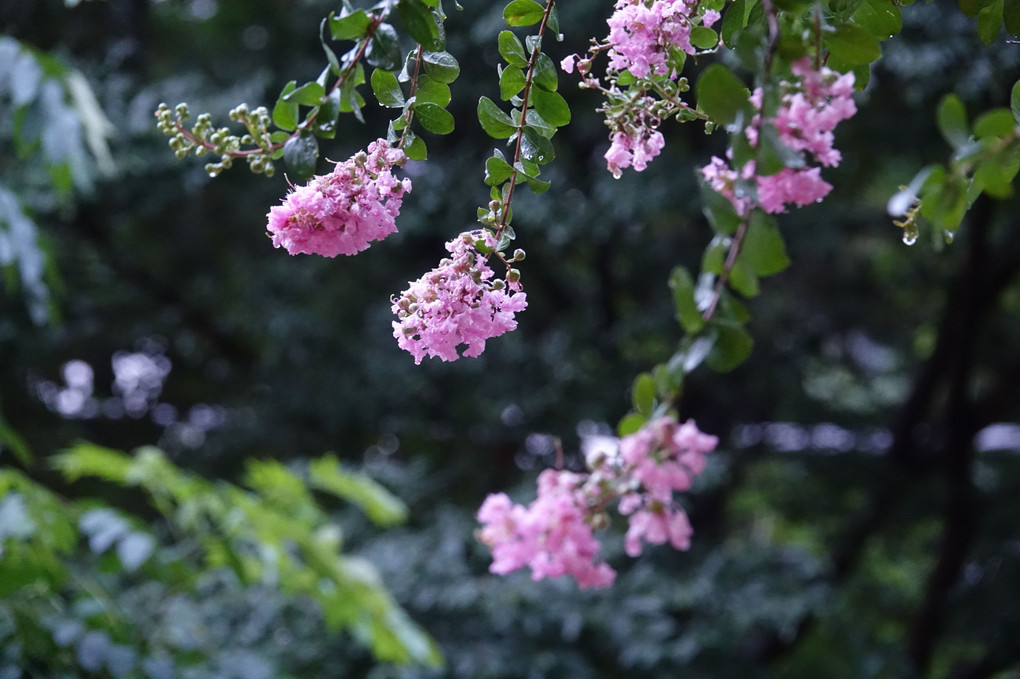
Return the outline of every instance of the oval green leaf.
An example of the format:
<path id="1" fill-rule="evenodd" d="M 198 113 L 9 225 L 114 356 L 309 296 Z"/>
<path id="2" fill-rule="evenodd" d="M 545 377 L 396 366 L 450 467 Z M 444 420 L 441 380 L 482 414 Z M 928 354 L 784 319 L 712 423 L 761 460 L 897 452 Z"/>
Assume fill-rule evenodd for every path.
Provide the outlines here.
<path id="1" fill-rule="evenodd" d="M 451 102 L 451 92 L 448 85 L 437 80 L 426 74 L 420 74 L 414 93 L 415 100 L 419 102 L 430 102 L 445 108 Z"/>
<path id="2" fill-rule="evenodd" d="M 373 72 L 371 78 L 371 86 L 374 94 L 381 105 L 391 108 L 399 108 L 404 106 L 405 99 L 399 83 L 395 75 L 392 71 L 376 68 Z"/>
<path id="3" fill-rule="evenodd" d="M 477 111 L 479 121 L 484 131 L 495 139 L 507 139 L 518 131 L 510 117 L 497 106 L 490 98 L 482 96 L 479 100 Z"/>
<path id="4" fill-rule="evenodd" d="M 460 73 L 459 65 L 457 61 L 452 55 L 445 51 L 439 52 L 433 52 L 427 51 L 422 54 L 426 73 L 434 79 L 440 82 L 448 84 L 454 82 Z"/>
<path id="5" fill-rule="evenodd" d="M 834 31 L 823 34 L 824 43 L 830 51 L 832 57 L 841 63 L 851 65 L 860 65 L 869 64 L 881 57 L 881 48 L 877 38 L 859 25 L 851 23 L 837 25 Z"/>
<path id="6" fill-rule="evenodd" d="M 748 106 L 749 94 L 741 81 L 723 64 L 716 63 L 711 65 L 701 74 L 696 85 L 696 92 L 698 108 L 705 113 L 719 125 L 726 126 L 733 122 L 739 113 Z"/>
<path id="7" fill-rule="evenodd" d="M 454 119 L 452 115 L 442 107 L 430 102 L 425 102 L 413 105 L 413 109 L 422 127 L 426 130 L 433 133 L 443 135 L 448 134 L 454 130 Z"/>
<path id="8" fill-rule="evenodd" d="M 513 0 L 504 9 L 503 15 L 507 24 L 511 26 L 526 26 L 533 25 L 540 22 L 545 12 L 545 8 L 533 0 Z"/>
<path id="9" fill-rule="evenodd" d="M 501 99 L 505 101 L 518 94 L 526 86 L 526 78 L 522 70 L 515 66 L 509 65 L 505 67 L 500 75 L 499 82 Z"/>
<path id="10" fill-rule="evenodd" d="M 521 68 L 528 66 L 528 59 L 524 51 L 524 47 L 518 38 L 510 30 L 503 30 L 498 37 L 498 47 L 500 55 L 504 58 L 509 65 Z"/>
<path id="11" fill-rule="evenodd" d="M 563 97 L 557 93 L 536 88 L 531 91 L 530 96 L 535 109 L 546 122 L 557 127 L 567 125 L 571 119 L 571 114 L 569 106 Z"/>
<path id="12" fill-rule="evenodd" d="M 285 143 L 283 157 L 290 175 L 301 181 L 305 181 L 313 175 L 318 158 L 318 143 L 314 136 L 294 136 Z"/>

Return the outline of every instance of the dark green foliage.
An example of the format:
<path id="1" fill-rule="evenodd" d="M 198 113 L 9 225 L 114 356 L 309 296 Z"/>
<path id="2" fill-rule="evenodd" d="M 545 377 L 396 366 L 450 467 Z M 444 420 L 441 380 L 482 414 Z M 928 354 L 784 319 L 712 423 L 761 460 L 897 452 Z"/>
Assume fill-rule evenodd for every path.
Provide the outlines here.
<path id="1" fill-rule="evenodd" d="M 978 2 L 968 17 L 934 3 L 828 3 L 823 21 L 860 25 L 885 52 L 856 116 L 836 132 L 844 163 L 822 175 L 836 187 L 824 204 L 749 224 L 746 253 L 710 324 L 696 308 L 718 281 L 694 274 L 704 251 L 712 270 L 723 271 L 723 242 L 740 228 L 731 205 L 701 195 L 694 169 L 723 150 L 722 135 L 666 126 L 667 149 L 645 172 L 614 180 L 604 171 L 605 127 L 589 111 L 598 103 L 570 76 L 534 82 L 571 104 L 571 125 L 557 129 L 557 101 L 523 126 L 532 159 L 553 147 L 556 163 L 512 162 L 503 141 L 521 132 L 500 95 L 495 64 L 525 70 L 534 48 L 507 31 L 495 42 L 504 7 L 479 2 L 450 14 L 447 46 L 425 54 L 415 102 L 439 106 L 457 122 L 457 139 L 429 136 L 429 164 L 413 166 L 397 235 L 352 259 L 291 258 L 264 238 L 265 214 L 289 190 L 286 179 L 227 173 L 212 184 L 199 164 L 176 162 L 152 127 L 151 112 L 161 99 L 192 95 L 203 110 L 227 111 L 239 98 L 273 107 L 290 80 L 315 83 L 328 59 L 311 33 L 335 3 L 221 2 L 211 18 L 191 13 L 201 4 L 104 1 L 68 9 L 56 2 L 4 3 L 0 24 L 40 58 L 53 53 L 83 72 L 117 131 L 109 140 L 118 174 L 104 180 L 84 145 L 74 173 L 49 156 L 39 140 L 25 116 L 0 116 L 0 182 L 28 220 L 52 263 L 43 276 L 57 314 L 37 326 L 16 269 L 0 293 L 0 460 L 5 487 L 0 495 L 0 674 L 31 676 L 175 676 L 316 677 L 727 677 L 1010 676 L 1016 672 L 1020 563 L 1015 552 L 1018 470 L 1013 429 L 986 425 L 1017 422 L 1017 204 L 1008 161 L 990 143 L 1010 134 L 1004 111 L 1020 122 L 1020 51 L 1000 38 L 987 49 L 978 43 Z M 547 435 L 561 438 L 568 467 L 578 466 L 578 429 L 632 432 L 682 382 L 684 394 L 672 407 L 722 438 L 719 455 L 688 499 L 695 536 L 690 553 L 650 547 L 636 562 L 623 556 L 619 525 L 607 540 L 607 557 L 622 575 L 612 591 L 579 593 L 572 583 L 488 575 L 488 554 L 473 538 L 474 512 L 487 492 L 514 488 L 515 500 L 529 500 L 537 470 L 557 463 Z M 122 451 L 157 442 L 167 453 L 159 468 L 203 491 L 187 502 L 197 522 L 265 508 L 276 521 L 244 521 L 245 529 L 294 537 L 343 538 L 330 555 L 368 560 L 400 607 L 436 641 L 447 660 L 445 670 L 380 666 L 366 636 L 333 628 L 306 575 L 280 582 L 243 575 L 259 554 L 232 545 L 227 531 L 181 532 L 143 489 L 82 479 L 71 485 L 52 471 L 53 456 L 83 440 Z M 512 207 L 529 305 L 516 332 L 491 342 L 481 359 L 415 366 L 392 343 L 388 296 L 437 262 L 445 242 L 506 186 L 514 172 L 543 196 L 520 191 Z M 173 366 L 153 404 L 175 407 L 116 418 L 111 357 L 121 350 L 168 358 Z M 951 247 L 938 228 L 907 249 L 885 213 L 887 199 L 929 162 L 943 167 L 924 176 L 933 221 L 964 220 Z M 316 136 L 323 158 L 346 159 L 406 112 L 378 107 L 365 93 L 364 125 L 341 115 L 334 138 Z M 605 32 L 605 4 L 563 3 L 559 22 L 568 42 L 543 41 L 552 64 Z M 62 367 L 75 358 L 92 365 L 95 413 L 61 416 L 46 387 L 64 388 Z M 727 3 L 719 35 L 730 44 L 745 25 L 765 33 L 760 2 Z M 327 449 L 407 502 L 407 524 L 383 531 L 402 517 L 401 504 L 379 497 L 362 477 L 334 477 Z M 356 11 L 327 23 L 338 55 L 368 28 L 367 15 Z M 745 109 L 749 78 L 720 86 L 723 113 Z M 272 114 L 277 126 L 295 128 L 318 102 L 290 102 Z M 407 63 L 405 43 L 370 85 L 397 98 L 390 77 Z M 950 178 L 962 167 L 984 190 L 965 215 L 969 190 Z M 959 106 L 939 125 L 938 101 L 952 91 Z M 534 19 L 534 7 L 513 3 L 515 22 Z M 1008 31 L 1015 5 L 1007 1 L 1000 11 Z M 346 90 L 343 107 L 360 106 L 357 91 Z M 941 140 L 943 126 L 964 153 Z M 749 64 L 761 55 L 740 47 Z"/>

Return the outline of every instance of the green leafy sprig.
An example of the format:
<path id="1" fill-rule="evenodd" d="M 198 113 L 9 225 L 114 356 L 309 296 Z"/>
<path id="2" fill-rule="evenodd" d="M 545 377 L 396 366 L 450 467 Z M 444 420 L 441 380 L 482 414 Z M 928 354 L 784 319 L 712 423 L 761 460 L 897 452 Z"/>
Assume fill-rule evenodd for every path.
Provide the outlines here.
<path id="1" fill-rule="evenodd" d="M 500 98 L 513 106 L 509 114 L 487 96 L 481 96 L 477 109 L 479 122 L 486 133 L 495 139 L 506 139 L 513 149 L 510 160 L 497 148 L 485 164 L 485 183 L 490 187 L 490 201 L 487 207 L 478 209 L 478 221 L 495 232 L 497 256 L 508 266 L 510 279 L 518 278 L 520 273 L 510 267 L 510 263 L 523 259 L 524 253 L 518 249 L 509 261 L 501 254 L 516 237 L 512 225 L 512 202 L 517 184 L 526 183 L 535 194 L 549 190 L 550 182 L 539 179 L 540 166 L 550 162 L 556 157 L 551 139 L 559 128 L 569 123 L 571 116 L 569 107 L 558 91 L 558 75 L 553 61 L 540 48 L 547 29 L 559 33 L 554 0 L 549 0 L 544 7 L 533 0 L 513 0 L 504 9 L 504 19 L 510 27 L 538 25 L 537 33 L 526 37 L 524 44 L 511 30 L 503 30 L 498 37 L 498 49 L 505 62 L 499 69 Z"/>

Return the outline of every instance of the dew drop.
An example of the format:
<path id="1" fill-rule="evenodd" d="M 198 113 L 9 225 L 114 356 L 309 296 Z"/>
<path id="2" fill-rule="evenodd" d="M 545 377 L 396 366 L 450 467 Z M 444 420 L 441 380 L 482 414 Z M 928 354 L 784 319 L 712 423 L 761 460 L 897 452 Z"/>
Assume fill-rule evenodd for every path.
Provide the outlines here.
<path id="1" fill-rule="evenodd" d="M 917 238 L 917 234 L 909 231 L 905 231 L 902 240 L 906 245 L 911 246 L 916 242 Z"/>
<path id="2" fill-rule="evenodd" d="M 947 231 L 944 234 L 945 240 L 947 244 L 952 244 L 954 240 L 955 236 L 955 232 Z"/>

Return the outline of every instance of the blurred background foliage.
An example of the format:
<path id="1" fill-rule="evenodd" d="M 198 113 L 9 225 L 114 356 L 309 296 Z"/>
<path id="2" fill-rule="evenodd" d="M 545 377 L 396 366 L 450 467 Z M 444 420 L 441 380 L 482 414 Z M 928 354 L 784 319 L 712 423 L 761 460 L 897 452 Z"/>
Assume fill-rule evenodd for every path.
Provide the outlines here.
<path id="1" fill-rule="evenodd" d="M 935 102 L 954 91 L 972 114 L 1005 104 L 1020 73 L 1020 49 L 1005 38 L 982 46 L 972 20 L 942 1 L 904 7 L 903 34 L 887 42 L 854 118 L 838 129 L 844 164 L 825 174 L 835 188 L 825 202 L 781 217 L 793 266 L 750 302 L 756 346 L 749 361 L 728 375 L 697 372 L 688 380 L 680 412 L 723 440 L 711 468 L 689 499 L 695 546 L 686 554 L 657 548 L 630 562 L 612 532 L 605 551 L 621 575 L 611 591 L 579 592 L 572 583 L 488 575 L 486 551 L 473 541 L 474 512 L 487 492 L 510 488 L 524 501 L 538 469 L 554 464 L 557 438 L 575 465 L 581 435 L 605 433 L 628 408 L 631 377 L 671 355 L 679 335 L 666 282 L 673 265 L 697 266 L 709 234 L 699 208 L 694 170 L 726 143 L 691 126 L 667 130 L 667 148 L 646 172 L 612 180 L 601 157 L 608 143 L 591 94 L 568 88 L 575 120 L 557 135 L 550 194 L 520 196 L 514 210 L 529 306 L 516 332 L 492 341 L 481 359 L 416 366 L 391 338 L 389 297 L 438 261 L 444 241 L 470 225 L 487 192 L 481 174 L 492 144 L 474 121 L 478 95 L 495 96 L 501 5 L 469 2 L 449 15 L 449 47 L 464 69 L 453 87 L 456 134 L 429 138 L 430 159 L 407 166 L 414 183 L 394 236 L 354 258 L 291 257 L 269 246 L 264 215 L 288 189 L 282 173 L 269 180 L 238 168 L 210 181 L 198 161 L 176 162 L 151 116 L 158 103 L 183 101 L 222 120 L 236 103 L 268 104 L 288 80 L 315 78 L 325 61 L 314 32 L 334 4 L 317 0 L 95 0 L 69 6 L 55 0 L 13 1 L 0 7 L 0 465 L 0 677 L 608 677 L 1015 677 L 1020 676 L 1020 396 L 1020 228 L 1016 198 L 978 200 L 952 246 L 930 238 L 907 248 L 884 210 L 887 199 L 919 169 L 951 154 L 935 128 Z M 603 34 L 610 5 L 586 2 L 560 6 L 565 42 L 545 49 L 557 60 Z M 349 118 L 324 155 L 343 159 L 385 130 L 385 115 L 370 105 L 365 126 Z M 316 485 L 308 460 L 340 461 L 332 486 Z"/>

